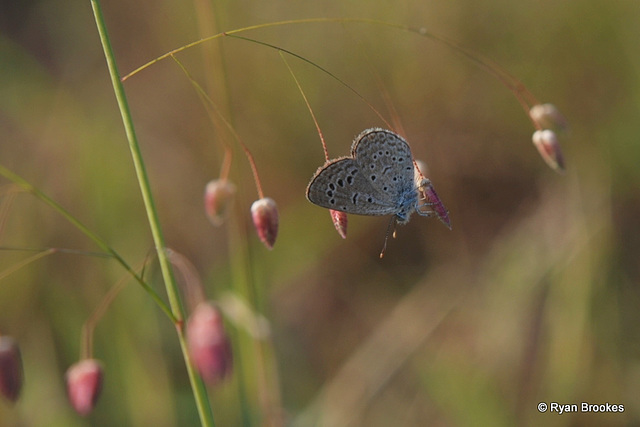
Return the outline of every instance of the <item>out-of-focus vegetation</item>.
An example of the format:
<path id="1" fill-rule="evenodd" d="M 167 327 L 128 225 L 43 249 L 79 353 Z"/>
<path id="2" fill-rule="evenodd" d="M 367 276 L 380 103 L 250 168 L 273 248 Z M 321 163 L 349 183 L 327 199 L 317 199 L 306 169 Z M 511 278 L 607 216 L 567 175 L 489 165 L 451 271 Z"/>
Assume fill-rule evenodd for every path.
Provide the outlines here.
<path id="1" fill-rule="evenodd" d="M 570 131 L 561 137 L 568 170 L 563 176 L 549 170 L 531 144 L 532 125 L 511 93 L 480 68 L 455 52 L 424 37 L 376 25 L 356 23 L 308 23 L 260 29 L 244 35 L 288 49 L 326 68 L 359 92 L 389 119 L 387 94 L 416 157 L 427 161 L 431 180 L 450 211 L 453 232 L 436 221 L 415 216 L 389 243 L 384 260 L 378 258 L 389 219 L 350 216 L 347 240 L 336 234 L 327 211 L 305 201 L 305 185 L 324 158 L 314 124 L 284 63 L 275 50 L 232 38 L 218 39 L 178 54 L 179 60 L 203 86 L 255 156 L 264 191 L 279 204 L 281 229 L 273 251 L 266 251 L 253 231 L 248 207 L 258 198 L 247 162 L 228 130 L 214 127 L 197 93 L 175 62 L 165 59 L 128 80 L 125 84 L 168 245 L 194 263 L 212 300 L 236 292 L 271 322 L 272 343 L 258 345 L 231 321 L 227 325 L 234 338 L 235 371 L 230 380 L 209 390 L 218 426 L 269 424 L 268 406 L 293 425 L 362 426 L 634 425 L 640 423 L 640 231 L 640 113 L 640 11 L 635 0 L 526 1 L 399 1 L 233 2 L 111 1 L 102 4 L 121 72 L 125 74 L 157 56 L 210 34 L 265 22 L 314 17 L 371 18 L 423 28 L 447 36 L 492 59 L 519 78 L 542 101 L 555 103 L 569 119 Z M 140 265 L 154 249 L 89 2 L 30 0 L 0 4 L 0 163 L 38 186 L 106 240 L 133 265 Z M 155 426 L 198 425 L 197 416 L 173 325 L 135 282 L 120 294 L 96 329 L 94 354 L 105 366 L 104 392 L 89 418 L 78 418 L 66 400 L 63 373 L 79 357 L 81 325 L 125 271 L 112 260 L 88 255 L 54 254 L 31 264 L 0 280 L 0 333 L 15 337 L 23 354 L 25 382 L 20 400 L 13 405 L 0 401 L 0 425 L 57 426 Z M 0 271 L 6 271 L 33 254 L 20 249 L 67 248 L 93 253 L 97 248 L 56 213 L 29 194 L 17 192 L 3 178 Z M 365 103 L 338 82 L 302 61 L 289 57 L 327 140 L 330 157 L 348 155 L 352 137 L 367 127 L 384 125 Z M 205 184 L 219 175 L 225 146 L 234 148 L 231 177 L 239 192 L 228 222 L 216 229 L 208 222 L 201 202 Z M 538 402 L 624 404 L 624 413 L 572 414 L 538 413 Z M 163 289 L 153 263 L 146 272 L 160 293 Z"/>

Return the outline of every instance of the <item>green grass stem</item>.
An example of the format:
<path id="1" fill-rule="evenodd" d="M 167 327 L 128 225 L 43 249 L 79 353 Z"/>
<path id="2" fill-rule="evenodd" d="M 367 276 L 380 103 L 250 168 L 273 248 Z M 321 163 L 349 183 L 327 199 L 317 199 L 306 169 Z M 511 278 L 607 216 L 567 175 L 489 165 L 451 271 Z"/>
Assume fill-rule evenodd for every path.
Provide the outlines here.
<path id="1" fill-rule="evenodd" d="M 90 0 L 112 83 L 126 133 L 137 177 L 144 203 L 169 301 L 174 318 L 181 348 L 202 425 L 207 427 L 215 425 L 212 411 L 204 385 L 191 361 L 186 341 L 184 325 L 185 312 L 180 299 L 179 289 L 174 277 L 165 248 L 164 240 L 147 173 L 136 135 L 124 88 L 121 82 L 113 50 L 111 46 L 99 0 Z"/>

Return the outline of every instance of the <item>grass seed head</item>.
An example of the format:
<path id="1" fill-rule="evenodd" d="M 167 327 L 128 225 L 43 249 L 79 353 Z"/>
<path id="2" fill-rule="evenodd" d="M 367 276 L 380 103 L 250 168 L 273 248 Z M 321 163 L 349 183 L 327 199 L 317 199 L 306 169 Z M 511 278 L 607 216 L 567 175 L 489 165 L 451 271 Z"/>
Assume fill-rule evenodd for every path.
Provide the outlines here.
<path id="1" fill-rule="evenodd" d="M 203 302 L 197 305 L 187 322 L 187 340 L 192 361 L 205 382 L 212 385 L 217 384 L 231 372 L 232 364 L 232 354 L 230 341 L 224 329 L 222 315 L 216 306 L 209 302 Z"/>
<path id="2" fill-rule="evenodd" d="M 252 204 L 251 209 L 252 219 L 257 232 L 260 239 L 268 249 L 272 250 L 277 236 L 279 223 L 278 210 L 275 201 L 268 197 L 257 200 Z"/>
<path id="3" fill-rule="evenodd" d="M 533 142 L 541 156 L 550 167 L 555 170 L 561 172 L 565 170 L 564 158 L 560 146 L 558 138 L 555 132 L 551 130 L 546 129 L 535 131 L 532 138 Z"/>
<path id="4" fill-rule="evenodd" d="M 102 389 L 103 379 L 103 368 L 101 363 L 95 359 L 84 359 L 71 366 L 66 372 L 67 391 L 69 399 L 73 407 L 80 415 L 85 416 L 89 414 L 94 408 Z"/>
<path id="5" fill-rule="evenodd" d="M 529 112 L 531 119 L 542 129 L 566 130 L 568 126 L 566 119 L 554 104 L 546 103 L 544 104 L 539 104 L 532 106 Z"/>
<path id="6" fill-rule="evenodd" d="M 341 211 L 334 210 L 330 210 L 331 217 L 334 225 L 339 235 L 344 239 L 346 239 L 347 231 L 348 218 L 346 213 Z"/>
<path id="7" fill-rule="evenodd" d="M 19 348 L 14 339 L 8 336 L 0 336 L 0 394 L 10 401 L 14 402 L 18 399 L 22 386 L 23 378 L 22 363 Z"/>
<path id="8" fill-rule="evenodd" d="M 227 212 L 233 200 L 236 190 L 235 186 L 226 180 L 211 180 L 205 188 L 204 201 L 206 215 L 214 226 L 220 226 L 224 221 Z"/>

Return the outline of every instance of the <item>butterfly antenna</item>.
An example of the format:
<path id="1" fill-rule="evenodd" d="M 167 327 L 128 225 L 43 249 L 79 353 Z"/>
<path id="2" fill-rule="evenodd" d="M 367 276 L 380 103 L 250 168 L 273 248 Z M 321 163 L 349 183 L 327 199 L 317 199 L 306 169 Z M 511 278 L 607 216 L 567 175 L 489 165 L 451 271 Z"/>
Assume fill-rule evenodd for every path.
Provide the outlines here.
<path id="1" fill-rule="evenodd" d="M 393 238 L 395 238 L 395 230 L 396 218 L 397 217 L 393 216 L 390 221 L 385 236 L 384 244 L 379 256 L 381 260 L 383 258 L 386 251 L 387 244 L 389 235 L 392 230 L 393 232 Z"/>

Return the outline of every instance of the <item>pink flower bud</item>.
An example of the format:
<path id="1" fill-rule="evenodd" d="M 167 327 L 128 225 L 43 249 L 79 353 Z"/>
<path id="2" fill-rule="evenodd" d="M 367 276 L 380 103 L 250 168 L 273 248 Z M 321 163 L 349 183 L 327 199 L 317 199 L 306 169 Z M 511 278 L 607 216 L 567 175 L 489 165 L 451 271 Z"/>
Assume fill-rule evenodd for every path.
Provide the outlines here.
<path id="1" fill-rule="evenodd" d="M 14 339 L 8 336 L 0 336 L 0 392 L 4 397 L 13 402 L 17 400 L 21 390 L 23 378 L 22 363 L 19 349 Z"/>
<path id="2" fill-rule="evenodd" d="M 103 378 L 103 370 L 102 365 L 97 359 L 84 359 L 71 366 L 67 371 L 66 375 L 67 389 L 69 399 L 73 407 L 80 415 L 85 416 L 89 414 L 94 408 L 102 388 Z"/>
<path id="3" fill-rule="evenodd" d="M 219 311 L 212 303 L 202 302 L 196 306 L 187 323 L 187 340 L 191 357 L 193 362 L 204 381 L 210 384 L 216 384 L 230 373 L 232 365 L 232 355 L 230 342 L 224 330 L 222 317 Z"/>
<path id="4" fill-rule="evenodd" d="M 331 217 L 335 227 L 340 236 L 344 239 L 346 239 L 347 231 L 347 224 L 348 220 L 347 215 L 345 212 L 334 210 L 330 210 Z"/>
<path id="5" fill-rule="evenodd" d="M 277 206 L 274 200 L 270 198 L 263 198 L 254 202 L 251 207 L 252 219 L 260 239 L 268 249 L 272 249 L 277 236 L 279 223 Z"/>
<path id="6" fill-rule="evenodd" d="M 539 130 L 534 132 L 532 139 L 534 144 L 538 150 L 538 151 L 547 164 L 553 169 L 557 171 L 565 171 L 565 165 L 564 160 L 557 136 L 552 130 Z"/>
<path id="7" fill-rule="evenodd" d="M 565 118 L 553 104 L 545 103 L 547 104 L 539 104 L 532 106 L 529 112 L 531 119 L 542 129 L 549 129 L 566 130 L 568 126 Z"/>
<path id="8" fill-rule="evenodd" d="M 212 180 L 207 185 L 205 189 L 204 199 L 205 211 L 209 219 L 214 226 L 220 226 L 223 222 L 227 211 L 230 206 L 236 191 L 235 186 L 226 180 Z"/>
<path id="9" fill-rule="evenodd" d="M 439 197 L 436 192 L 430 180 L 424 179 L 419 187 L 420 191 L 422 191 L 425 198 L 442 223 L 447 226 L 450 230 L 452 229 L 448 211 Z"/>

